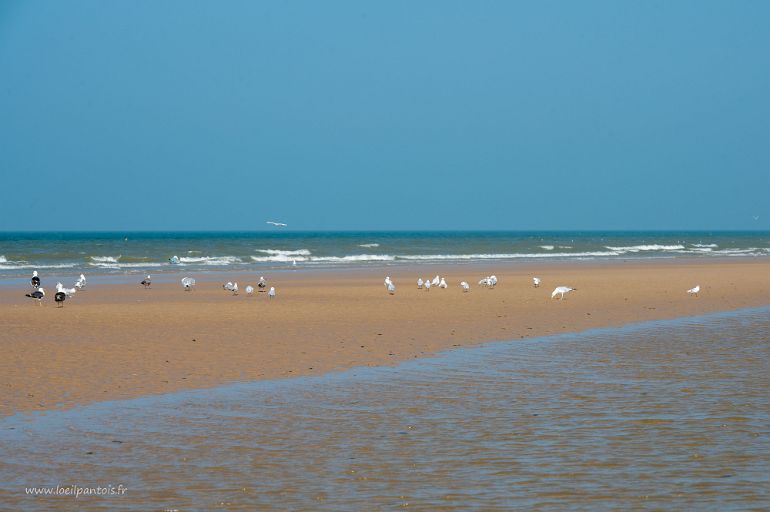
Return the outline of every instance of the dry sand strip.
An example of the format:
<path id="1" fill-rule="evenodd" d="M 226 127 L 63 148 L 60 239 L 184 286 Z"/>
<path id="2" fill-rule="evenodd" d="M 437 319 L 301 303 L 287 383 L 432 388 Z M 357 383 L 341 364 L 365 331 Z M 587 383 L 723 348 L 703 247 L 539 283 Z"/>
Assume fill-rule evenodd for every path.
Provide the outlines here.
<path id="1" fill-rule="evenodd" d="M 90 286 L 58 310 L 50 299 L 41 308 L 22 295 L 28 290 L 0 289 L 0 388 L 0 415 L 65 407 L 93 402 L 215 386 L 231 382 L 315 374 L 359 366 L 388 365 L 458 346 L 578 331 L 592 328 L 770 304 L 770 261 L 674 261 L 594 263 L 498 264 L 494 271 L 501 283 L 493 290 L 475 285 L 492 268 L 469 265 L 375 268 L 353 271 L 302 271 L 277 275 L 269 282 L 278 288 L 278 298 L 269 301 L 265 294 L 233 296 L 221 289 L 221 282 L 237 278 L 242 288 L 256 277 L 221 273 L 221 281 L 199 281 L 195 291 L 186 294 L 178 284 L 154 284 L 148 291 L 137 285 Z M 424 278 L 439 273 L 446 276 L 450 289 L 416 290 L 417 275 Z M 563 302 L 550 299 L 550 292 L 559 284 L 578 288 Z M 390 297 L 381 283 L 387 272 L 397 284 L 397 294 Z M 690 297 L 684 292 L 698 283 L 703 288 L 699 297 Z M 472 290 L 464 294 L 458 284 L 462 279 L 471 282 Z M 533 274 L 544 279 L 541 288 L 532 287 Z"/>

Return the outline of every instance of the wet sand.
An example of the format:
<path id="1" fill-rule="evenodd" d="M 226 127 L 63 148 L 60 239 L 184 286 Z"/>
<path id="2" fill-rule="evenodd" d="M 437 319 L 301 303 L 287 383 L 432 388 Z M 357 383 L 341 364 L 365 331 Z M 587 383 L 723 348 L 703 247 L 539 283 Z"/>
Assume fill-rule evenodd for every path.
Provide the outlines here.
<path id="1" fill-rule="evenodd" d="M 766 260 L 743 261 L 678 261 L 494 265 L 500 284 L 494 289 L 485 289 L 474 284 L 493 267 L 460 265 L 360 269 L 355 271 L 309 271 L 275 274 L 268 283 L 278 289 L 278 298 L 270 301 L 265 294 L 232 296 L 220 287 L 225 280 L 238 280 L 242 290 L 257 280 L 252 276 L 222 273 L 220 279 L 200 280 L 194 292 L 184 293 L 178 283 L 156 283 L 147 291 L 138 285 L 90 286 L 58 310 L 53 303 L 53 283 L 47 283 L 48 301 L 40 308 L 23 295 L 28 290 L 0 289 L 0 385 L 2 392 L 0 415 L 65 407 L 97 401 L 119 399 L 243 381 L 322 373 L 358 366 L 388 365 L 455 347 L 497 340 L 510 340 L 710 312 L 770 304 L 770 263 Z M 450 289 L 416 290 L 415 280 L 440 273 L 447 276 Z M 564 301 L 550 300 L 550 293 L 557 284 L 579 288 Z M 396 296 L 389 296 L 381 282 L 387 272 L 397 284 Z M 700 283 L 700 297 L 689 297 L 684 291 Z M 458 285 L 462 279 L 471 282 L 472 291 L 464 294 Z M 536 289 L 530 284 L 533 274 L 542 278 L 544 284 Z"/>

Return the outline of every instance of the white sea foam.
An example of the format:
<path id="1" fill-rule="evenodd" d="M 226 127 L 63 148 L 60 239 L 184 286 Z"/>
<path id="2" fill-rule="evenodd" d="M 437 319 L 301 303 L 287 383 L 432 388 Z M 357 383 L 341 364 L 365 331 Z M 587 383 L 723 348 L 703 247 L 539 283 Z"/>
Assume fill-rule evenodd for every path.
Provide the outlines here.
<path id="1" fill-rule="evenodd" d="M 116 269 L 127 268 L 141 268 L 160 267 L 164 265 L 158 262 L 134 263 L 100 262 L 90 262 L 89 265 L 94 267 L 101 268 L 112 268 Z"/>
<path id="2" fill-rule="evenodd" d="M 541 245 L 540 248 L 547 250 L 554 250 L 555 248 L 555 246 L 553 245 Z"/>
<path id="3" fill-rule="evenodd" d="M 505 259 L 534 258 L 585 258 L 615 256 L 622 254 L 616 251 L 596 251 L 594 252 L 562 253 L 521 253 L 499 254 L 450 254 L 428 255 L 398 255 L 396 259 L 403 260 L 421 260 L 425 261 L 432 260 L 462 260 Z"/>
<path id="4" fill-rule="evenodd" d="M 693 247 L 700 248 L 716 248 L 719 246 L 716 244 L 692 244 Z"/>
<path id="5" fill-rule="evenodd" d="M 179 260 L 181 264 L 194 264 L 216 266 L 222 266 L 237 263 L 242 263 L 241 258 L 234 256 L 202 256 L 200 257 L 180 257 Z"/>
<path id="6" fill-rule="evenodd" d="M 357 255 L 349 255 L 340 257 L 334 256 L 293 256 L 281 254 L 270 256 L 251 256 L 252 261 L 260 263 L 288 263 L 293 261 L 307 263 L 332 263 L 355 262 L 378 261 L 394 261 L 396 258 L 390 255 L 365 254 Z"/>
<path id="7" fill-rule="evenodd" d="M 60 264 L 32 264 L 28 262 L 8 262 L 6 263 L 0 262 L 0 270 L 38 269 L 48 269 L 71 268 L 78 266 L 76 263 Z"/>
<path id="8" fill-rule="evenodd" d="M 311 252 L 307 249 L 291 250 L 265 249 L 259 249 L 255 251 L 274 256 L 310 256 Z"/>
<path id="9" fill-rule="evenodd" d="M 686 248 L 682 245 L 665 245 L 652 244 L 648 245 L 624 246 L 606 246 L 607 249 L 623 253 L 630 252 L 653 251 L 671 251 L 680 250 Z"/>
<path id="10" fill-rule="evenodd" d="M 116 257 L 108 256 L 91 256 L 90 258 L 93 262 L 98 263 L 117 263 L 121 256 L 122 255 L 120 255 Z"/>
<path id="11" fill-rule="evenodd" d="M 369 243 L 365 244 L 359 244 L 359 247 L 366 248 L 375 248 L 380 246 L 380 244 L 378 243 Z"/>

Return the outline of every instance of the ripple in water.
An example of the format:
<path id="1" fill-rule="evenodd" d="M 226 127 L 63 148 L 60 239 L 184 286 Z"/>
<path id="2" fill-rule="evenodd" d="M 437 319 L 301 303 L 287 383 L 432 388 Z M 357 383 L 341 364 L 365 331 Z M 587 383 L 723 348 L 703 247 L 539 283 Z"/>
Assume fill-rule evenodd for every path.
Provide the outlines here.
<path id="1" fill-rule="evenodd" d="M 770 423 L 770 309 L 761 309 L 464 349 L 393 368 L 363 369 L 322 377 L 234 385 L 210 390 L 107 403 L 33 417 L 17 416 L 0 421 L 0 503 L 13 509 L 43 510 L 75 506 L 71 497 L 29 499 L 23 489 L 33 485 L 126 485 L 130 490 L 122 497 L 78 498 L 77 509 L 163 510 L 259 509 L 360 510 L 405 508 L 420 510 L 505 510 L 521 508 L 603 510 L 648 508 L 689 510 L 762 509 L 770 506 L 770 445 L 768 438 Z"/>

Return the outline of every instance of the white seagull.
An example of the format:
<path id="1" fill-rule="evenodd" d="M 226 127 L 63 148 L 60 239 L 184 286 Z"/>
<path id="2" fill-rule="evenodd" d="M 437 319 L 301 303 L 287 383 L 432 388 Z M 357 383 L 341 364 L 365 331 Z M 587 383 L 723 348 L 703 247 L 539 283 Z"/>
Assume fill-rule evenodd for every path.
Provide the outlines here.
<path id="1" fill-rule="evenodd" d="M 442 277 L 439 284 L 439 288 L 445 289 L 449 287 L 448 286 L 445 280 L 446 279 Z"/>
<path id="2" fill-rule="evenodd" d="M 556 295 L 560 295 L 560 299 L 562 300 L 564 299 L 564 295 L 572 291 L 578 290 L 577 289 L 565 286 L 557 286 L 552 293 L 551 297 L 552 299 L 556 297 Z"/>
<path id="3" fill-rule="evenodd" d="M 81 290 L 86 286 L 86 277 L 82 274 L 81 273 L 79 278 L 76 282 L 74 286 Z"/>
<path id="4" fill-rule="evenodd" d="M 464 281 L 463 280 L 460 284 L 460 285 L 463 289 L 463 292 L 468 292 L 470 288 L 468 283 Z"/>
<path id="5" fill-rule="evenodd" d="M 394 295 L 395 293 L 396 288 L 394 284 L 391 282 L 390 281 L 387 285 L 387 289 L 390 295 Z"/>
<path id="6" fill-rule="evenodd" d="M 145 279 L 142 280 L 140 284 L 146 289 L 150 287 L 151 285 L 151 276 L 149 275 L 147 275 Z"/>
<path id="7" fill-rule="evenodd" d="M 700 286 L 698 285 L 686 291 L 690 295 L 698 296 L 698 295 L 700 291 Z"/>
<path id="8" fill-rule="evenodd" d="M 269 299 L 273 299 L 276 295 L 276 292 L 274 287 L 271 287 L 268 293 L 268 295 Z"/>
<path id="9" fill-rule="evenodd" d="M 418 289 L 422 289 L 424 284 L 422 278 L 418 278 L 417 283 L 417 285 Z"/>
<path id="10" fill-rule="evenodd" d="M 252 295 L 254 290 L 254 288 L 250 285 L 248 285 L 245 289 L 247 295 Z"/>
<path id="11" fill-rule="evenodd" d="M 56 286 L 57 293 L 58 292 L 64 293 L 67 297 L 71 296 L 75 294 L 77 290 L 76 288 L 64 288 L 61 282 L 58 282 Z"/>
<path id="12" fill-rule="evenodd" d="M 181 281 L 185 291 L 191 291 L 195 285 L 196 282 L 194 278 L 188 277 L 183 277 Z"/>
<path id="13" fill-rule="evenodd" d="M 424 284 L 425 286 L 425 290 L 428 291 L 430 290 L 431 286 L 431 281 L 427 279 L 426 279 Z"/>
<path id="14" fill-rule="evenodd" d="M 287 225 L 286 223 L 271 221 L 266 221 L 266 224 L 272 225 L 276 227 L 287 227 Z"/>
<path id="15" fill-rule="evenodd" d="M 33 271 L 33 273 L 30 282 L 31 286 L 36 289 L 40 287 L 40 279 L 37 271 Z"/>
<path id="16" fill-rule="evenodd" d="M 497 277 L 494 275 L 493 275 L 489 277 L 489 282 L 491 287 L 497 286 L 496 285 L 498 281 Z"/>
<path id="17" fill-rule="evenodd" d="M 390 276 L 386 276 L 385 280 L 384 281 L 384 285 L 386 288 L 393 284 L 392 280 L 391 280 Z"/>
<path id="18" fill-rule="evenodd" d="M 260 292 L 265 291 L 266 285 L 266 281 L 264 277 L 265 276 L 261 276 L 257 285 L 258 288 Z"/>
<path id="19" fill-rule="evenodd" d="M 533 286 L 537 288 L 538 287 L 539 287 L 541 282 L 540 278 L 536 277 L 533 277 L 532 282 L 533 280 Z"/>
<path id="20" fill-rule="evenodd" d="M 431 283 L 434 286 L 438 286 L 440 282 L 440 276 L 438 275 L 436 275 Z"/>
<path id="21" fill-rule="evenodd" d="M 37 300 L 38 305 L 41 305 L 41 300 L 45 297 L 45 293 L 44 289 L 41 287 L 31 293 L 24 296 L 29 297 Z"/>

